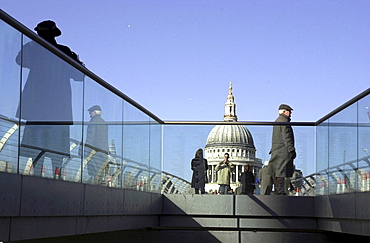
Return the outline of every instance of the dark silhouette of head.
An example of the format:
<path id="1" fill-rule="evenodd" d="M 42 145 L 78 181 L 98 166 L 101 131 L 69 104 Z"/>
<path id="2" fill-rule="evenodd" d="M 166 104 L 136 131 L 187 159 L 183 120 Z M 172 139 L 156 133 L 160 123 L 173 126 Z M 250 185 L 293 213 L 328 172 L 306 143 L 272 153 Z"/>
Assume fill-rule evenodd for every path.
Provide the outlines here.
<path id="1" fill-rule="evenodd" d="M 37 30 L 38 35 L 44 37 L 56 37 L 61 35 L 61 33 L 60 29 L 58 29 L 55 22 L 50 20 L 46 20 L 39 23 L 34 29 L 36 32 Z"/>
<path id="2" fill-rule="evenodd" d="M 202 149 L 198 149 L 196 152 L 195 157 L 198 158 L 203 158 L 203 150 Z"/>

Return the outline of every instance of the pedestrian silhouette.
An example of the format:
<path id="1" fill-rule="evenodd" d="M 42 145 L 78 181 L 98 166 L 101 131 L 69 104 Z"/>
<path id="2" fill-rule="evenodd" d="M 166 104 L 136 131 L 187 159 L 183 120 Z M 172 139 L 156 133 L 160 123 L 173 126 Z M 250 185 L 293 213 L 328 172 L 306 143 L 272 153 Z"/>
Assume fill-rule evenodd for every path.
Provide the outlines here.
<path id="1" fill-rule="evenodd" d="M 70 81 L 71 78 L 77 81 L 83 81 L 83 74 L 62 59 L 39 44 L 35 41 L 30 41 L 24 45 L 16 58 L 17 64 L 24 68 L 29 69 L 28 76 L 21 95 L 21 102 L 18 107 L 16 117 L 27 121 L 23 134 L 20 151 L 20 155 L 33 159 L 35 174 L 41 174 L 41 168 L 43 164 L 43 160 L 45 156 L 51 158 L 53 170 L 57 167 L 61 168 L 63 158 L 69 157 L 69 149 L 70 145 L 69 138 L 70 126 L 73 120 L 72 115 L 72 95 Z M 82 64 L 78 59 L 77 55 L 66 46 L 61 45 L 56 42 L 55 37 L 60 36 L 61 32 L 56 26 L 55 22 L 48 20 L 40 23 L 35 28 L 38 35 L 76 61 Z"/>

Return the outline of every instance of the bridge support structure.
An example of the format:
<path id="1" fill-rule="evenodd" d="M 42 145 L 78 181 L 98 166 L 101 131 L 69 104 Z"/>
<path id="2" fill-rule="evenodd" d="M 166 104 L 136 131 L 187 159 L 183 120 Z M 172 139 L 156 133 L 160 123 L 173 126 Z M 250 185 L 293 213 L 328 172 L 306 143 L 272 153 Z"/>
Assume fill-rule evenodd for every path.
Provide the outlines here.
<path id="1" fill-rule="evenodd" d="M 320 243 L 335 242 L 339 239 L 361 240 L 370 235 L 370 211 L 368 207 L 370 192 L 363 192 L 311 197 L 305 196 L 266 196 L 194 194 L 162 194 L 92 185 L 0 172 L 0 241 L 17 241 L 38 240 L 38 242 L 53 242 L 57 239 L 61 242 L 69 242 L 75 240 L 80 242 L 99 241 L 119 242 L 123 239 L 130 239 L 136 243 L 145 242 L 250 242 L 313 242 Z"/>

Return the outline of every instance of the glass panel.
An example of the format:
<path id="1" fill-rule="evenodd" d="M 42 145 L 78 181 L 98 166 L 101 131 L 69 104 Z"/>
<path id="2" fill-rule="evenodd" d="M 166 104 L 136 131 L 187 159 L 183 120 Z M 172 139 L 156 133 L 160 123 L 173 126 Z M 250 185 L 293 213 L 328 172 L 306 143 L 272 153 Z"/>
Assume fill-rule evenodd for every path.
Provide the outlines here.
<path id="1" fill-rule="evenodd" d="M 51 178 L 60 176 L 60 170 L 63 163 L 70 155 L 70 127 L 73 123 L 72 98 L 72 93 L 71 82 L 78 81 L 82 84 L 84 75 L 64 61 L 35 42 L 25 38 L 22 50 L 17 56 L 16 60 L 18 64 L 22 66 L 22 86 L 21 105 L 17 111 L 17 115 L 24 124 L 22 131 L 20 155 L 20 166 L 28 166 L 33 163 L 34 174 L 38 176 L 43 176 Z"/>
<path id="2" fill-rule="evenodd" d="M 151 119 L 150 124 L 150 171 L 148 183 L 144 184 L 144 190 L 147 190 L 153 192 L 160 193 L 161 185 L 161 170 L 162 148 L 162 125 L 159 124 L 155 121 Z"/>
<path id="3" fill-rule="evenodd" d="M 358 182 L 359 180 L 357 191 L 370 191 L 370 172 L 369 168 L 370 164 L 370 109 L 370 94 L 362 99 L 358 103 L 358 166 Z"/>
<path id="4" fill-rule="evenodd" d="M 196 150 L 200 148 L 204 148 L 207 140 L 207 137 L 213 126 L 206 126 L 208 125 L 201 126 L 191 125 L 187 126 L 181 125 L 164 125 L 164 131 L 163 146 L 165 152 L 163 156 L 163 172 L 171 174 L 180 177 L 190 182 L 192 173 L 190 168 L 190 161 L 194 157 Z"/>
<path id="5" fill-rule="evenodd" d="M 148 181 L 150 177 L 149 171 L 150 163 L 150 130 L 149 117 L 133 106 L 126 102 L 124 102 L 124 111 L 123 142 L 123 150 L 124 168 L 122 178 L 123 176 L 123 184 L 125 188 L 137 190 L 144 190 L 145 181 Z"/>
<path id="6" fill-rule="evenodd" d="M 19 120 L 15 116 L 19 102 L 20 78 L 20 66 L 14 61 L 21 47 L 21 34 L 13 29 L 0 19 L 0 94 L 1 98 L 0 115 L 0 172 L 18 173 L 18 149 L 19 127 Z"/>
<path id="7" fill-rule="evenodd" d="M 70 82 L 72 90 L 72 97 L 73 125 L 70 126 L 70 157 L 64 161 L 63 166 L 63 170 L 61 173 L 62 178 L 69 181 L 80 182 L 81 180 L 81 172 L 80 168 L 82 163 L 80 144 L 81 146 L 83 127 L 83 106 L 84 102 L 83 97 L 85 82 L 88 78 L 85 76 L 83 76 L 83 82 L 74 82 L 73 80 Z"/>
<path id="8" fill-rule="evenodd" d="M 122 99 L 91 79 L 87 78 L 85 83 L 84 118 L 84 128 L 83 135 L 84 146 L 80 148 L 83 159 L 82 181 L 87 183 L 98 184 L 106 186 L 121 187 L 122 159 L 122 128 L 123 104 Z"/>
<path id="9" fill-rule="evenodd" d="M 194 157 L 196 151 L 200 148 L 204 149 L 206 144 L 208 135 L 214 126 L 200 125 L 202 126 L 194 125 L 164 125 L 163 146 L 164 151 L 163 158 L 163 173 L 164 173 L 162 182 L 164 186 L 164 192 L 169 193 L 174 193 L 178 192 L 183 193 L 190 193 L 190 183 L 192 179 L 191 161 Z M 212 168 L 212 161 L 208 161 L 208 167 Z M 210 181 L 211 181 L 211 174 L 207 174 Z M 204 156 L 206 157 L 207 151 L 204 151 Z M 213 172 L 209 168 L 208 173 Z M 210 191 L 207 187 L 206 191 Z"/>
<path id="10" fill-rule="evenodd" d="M 328 122 L 325 122 L 316 127 L 316 169 L 317 167 L 316 174 L 316 195 L 325 195 L 328 193 L 329 179 L 328 171 L 329 161 L 329 126 Z"/>
<path id="11" fill-rule="evenodd" d="M 329 119 L 329 194 L 338 193 L 342 193 L 352 191 L 357 187 L 357 181 L 354 170 L 357 168 L 357 159 L 358 155 L 357 142 L 358 141 L 357 134 L 357 102 Z"/>

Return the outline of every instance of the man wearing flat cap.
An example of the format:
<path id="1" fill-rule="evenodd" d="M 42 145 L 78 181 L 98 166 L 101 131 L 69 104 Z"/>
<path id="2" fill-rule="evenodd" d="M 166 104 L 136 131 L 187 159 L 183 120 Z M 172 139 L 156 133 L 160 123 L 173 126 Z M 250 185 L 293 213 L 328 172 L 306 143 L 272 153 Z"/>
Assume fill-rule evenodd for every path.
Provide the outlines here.
<path id="1" fill-rule="evenodd" d="M 88 109 L 90 116 L 90 122 L 87 127 L 87 132 L 85 146 L 85 155 L 86 159 L 94 149 L 97 153 L 93 155 L 87 165 L 88 173 L 92 178 L 92 180 L 96 178 L 97 173 L 107 158 L 108 150 L 108 127 L 105 123 L 105 120 L 101 117 L 102 113 L 102 109 L 99 105 L 95 105 Z"/>
<path id="2" fill-rule="evenodd" d="M 272 146 L 270 151 L 271 157 L 270 157 L 268 174 L 274 177 L 274 195 L 286 195 L 285 190 L 285 185 L 284 185 L 286 177 L 292 177 L 294 170 L 293 161 L 296 157 L 296 152 L 294 144 L 294 135 L 292 127 L 288 124 L 284 124 L 280 125 L 274 125 L 273 129 L 272 138 Z M 281 104 L 278 110 L 279 116 L 274 122 L 289 123 L 291 119 L 291 114 L 293 110 L 290 106 L 285 104 Z"/>

